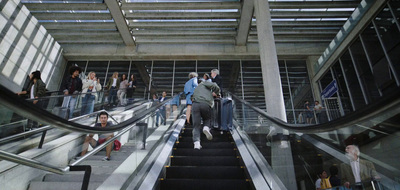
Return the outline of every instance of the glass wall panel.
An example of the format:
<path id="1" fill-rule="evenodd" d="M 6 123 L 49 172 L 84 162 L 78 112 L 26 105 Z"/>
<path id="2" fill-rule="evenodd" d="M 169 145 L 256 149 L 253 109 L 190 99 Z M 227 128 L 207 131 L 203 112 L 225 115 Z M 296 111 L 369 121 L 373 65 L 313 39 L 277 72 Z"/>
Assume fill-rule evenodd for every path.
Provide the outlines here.
<path id="1" fill-rule="evenodd" d="M 364 43 L 366 49 L 367 55 L 370 59 L 373 70 L 373 75 L 378 88 L 382 91 L 383 95 L 390 93 L 391 90 L 396 87 L 395 82 L 392 76 L 393 76 L 388 65 L 388 61 L 385 56 L 382 46 L 381 46 L 373 25 L 371 23 L 363 32 L 361 35 L 362 40 Z"/>
<path id="2" fill-rule="evenodd" d="M 263 84 L 261 67 L 260 60 L 243 60 L 242 62 L 243 80 L 243 85 L 245 97 L 245 100 L 251 103 L 255 106 L 261 109 L 266 109 L 265 99 L 264 92 L 264 88 Z"/>
<path id="3" fill-rule="evenodd" d="M 149 75 L 146 71 L 145 65 L 146 63 L 151 65 L 151 61 L 132 61 L 131 66 L 130 72 L 130 76 L 133 74 L 135 78 L 136 82 L 136 87 L 133 93 L 132 94 L 131 98 L 146 98 L 145 92 L 147 92 L 147 90 L 146 90 L 148 85 Z M 147 83 L 144 82 L 147 81 Z"/>
<path id="4" fill-rule="evenodd" d="M 284 100 L 286 112 L 287 120 L 287 122 L 292 123 L 294 123 L 295 117 L 294 117 L 292 108 L 293 108 L 291 100 L 289 84 L 289 80 L 287 74 L 284 60 L 278 60 L 280 76 L 281 77 L 282 89 Z"/>
<path id="5" fill-rule="evenodd" d="M 400 0 L 391 0 L 389 3 L 392 9 L 392 11 L 393 11 L 398 24 L 400 23 Z"/>
<path id="6" fill-rule="evenodd" d="M 369 103 L 380 98 L 380 94 L 379 92 L 372 73 L 370 65 L 365 54 L 365 52 L 361 42 L 359 38 L 358 38 L 350 47 L 355 66 L 360 75 L 359 78 L 365 90 L 366 95 Z"/>
<path id="7" fill-rule="evenodd" d="M 399 61 L 400 47 L 399 49 L 400 43 L 400 31 L 388 7 L 385 7 L 377 16 L 374 20 L 375 20 L 375 24 L 377 25 L 378 31 L 380 35 L 385 48 L 389 55 L 390 60 L 394 67 L 395 71 L 393 74 L 396 74 L 398 78 L 399 77 L 400 67 Z"/>
<path id="8" fill-rule="evenodd" d="M 197 63 L 197 72 L 199 76 L 199 78 L 204 76 L 203 75 L 207 73 L 211 78 L 211 70 L 214 69 L 218 69 L 218 61 L 216 60 L 198 60 Z"/>
<path id="9" fill-rule="evenodd" d="M 353 101 L 355 108 L 355 110 L 359 109 L 365 106 L 366 104 L 364 98 L 356 73 L 354 69 L 353 63 L 350 56 L 349 51 L 346 51 L 344 55 L 340 58 L 343 67 L 344 75 L 347 77 L 344 79 L 347 79 L 347 83 L 349 87 Z"/>
<path id="10" fill-rule="evenodd" d="M 194 60 L 190 60 L 188 61 L 175 61 L 175 72 L 174 89 L 174 93 L 179 93 L 184 91 L 184 87 L 185 83 L 189 80 L 189 73 L 194 72 L 196 72 L 196 61 Z"/>
<path id="11" fill-rule="evenodd" d="M 289 102 L 293 101 L 294 114 L 292 110 L 288 117 L 288 123 L 292 117 L 295 121 L 297 119 L 297 123 L 302 123 L 302 121 L 298 119 L 300 113 L 303 112 L 304 103 L 304 99 L 309 99 L 309 101 L 313 101 L 314 99 L 312 95 L 307 71 L 306 62 L 303 60 L 284 60 L 284 63 L 286 63 L 287 74 L 289 82 L 290 88 L 288 88 L 292 97 L 287 100 Z M 290 104 L 285 101 L 286 107 Z M 287 81 L 286 83 L 282 81 L 282 85 L 287 84 Z M 283 74 L 281 72 L 281 78 L 283 78 Z M 284 75 L 286 76 L 286 70 Z M 294 121 L 290 122 L 294 123 Z M 291 110 L 291 105 L 290 108 Z"/>
<path id="12" fill-rule="evenodd" d="M 343 109 L 344 113 L 346 114 L 354 110 L 352 106 L 348 91 L 347 85 L 346 85 L 344 77 L 339 61 L 337 61 L 332 68 L 333 73 L 335 78 L 337 82 L 338 88 L 338 92 Z"/>
<path id="13" fill-rule="evenodd" d="M 153 84 L 157 91 L 157 96 L 161 96 L 163 91 L 167 91 L 167 96 L 171 96 L 173 79 L 173 66 L 174 62 L 172 61 L 154 61 L 152 74 L 152 78 Z M 177 80 L 177 78 L 174 79 Z"/>
<path id="14" fill-rule="evenodd" d="M 333 78 L 331 73 L 330 70 L 321 78 L 320 82 L 321 86 L 321 93 L 333 80 Z M 335 94 L 334 96 L 336 96 Z"/>
<path id="15" fill-rule="evenodd" d="M 237 81 L 238 75 L 240 72 L 240 61 L 236 60 L 220 60 L 219 63 L 220 70 L 220 75 L 222 78 L 222 85 L 224 93 L 227 91 L 234 91 L 235 86 Z"/>

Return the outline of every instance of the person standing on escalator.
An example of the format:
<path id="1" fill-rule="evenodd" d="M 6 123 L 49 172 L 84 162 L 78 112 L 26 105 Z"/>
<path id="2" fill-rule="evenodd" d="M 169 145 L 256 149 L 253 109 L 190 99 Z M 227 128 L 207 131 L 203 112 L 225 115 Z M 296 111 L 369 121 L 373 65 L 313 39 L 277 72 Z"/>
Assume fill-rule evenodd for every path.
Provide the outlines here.
<path id="1" fill-rule="evenodd" d="M 193 133 L 192 131 L 194 145 L 194 149 L 200 150 L 202 147 L 200 143 L 200 133 L 201 129 L 206 136 L 208 140 L 212 140 L 213 137 L 210 131 L 211 121 L 211 109 L 214 105 L 214 100 L 213 96 L 218 96 L 220 93 L 220 89 L 217 84 L 212 82 L 204 81 L 197 86 L 194 91 L 192 98 L 193 100 L 192 109 Z M 203 120 L 203 128 L 201 125 L 201 120 Z"/>

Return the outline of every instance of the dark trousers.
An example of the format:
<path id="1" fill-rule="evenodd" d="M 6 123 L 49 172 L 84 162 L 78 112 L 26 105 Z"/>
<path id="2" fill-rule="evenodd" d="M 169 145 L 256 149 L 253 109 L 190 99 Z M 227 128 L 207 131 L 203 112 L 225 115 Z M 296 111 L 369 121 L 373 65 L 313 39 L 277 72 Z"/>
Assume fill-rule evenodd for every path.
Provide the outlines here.
<path id="1" fill-rule="evenodd" d="M 204 103 L 193 102 L 192 107 L 192 111 L 193 131 L 193 142 L 200 141 L 200 136 L 202 127 L 201 126 L 201 118 L 203 121 L 203 125 L 209 127 L 211 127 L 211 108 L 208 104 Z"/>

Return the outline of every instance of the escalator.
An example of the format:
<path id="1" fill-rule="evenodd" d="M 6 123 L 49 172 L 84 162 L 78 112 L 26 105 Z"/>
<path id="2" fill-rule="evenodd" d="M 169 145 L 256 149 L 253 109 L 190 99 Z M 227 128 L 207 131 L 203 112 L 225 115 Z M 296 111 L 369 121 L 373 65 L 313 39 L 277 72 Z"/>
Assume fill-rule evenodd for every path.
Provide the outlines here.
<path id="1" fill-rule="evenodd" d="M 223 189 L 227 189 L 232 190 L 236 189 L 241 190 L 250 189 L 250 180 L 246 173 L 244 164 L 241 159 L 231 135 L 228 133 L 221 133 L 218 131 L 212 130 L 213 138 L 211 141 L 207 140 L 204 134 L 201 135 L 202 149 L 198 150 L 193 149 L 192 132 L 193 128 L 186 127 L 181 132 L 178 140 L 175 144 L 170 161 L 170 165 L 166 167 L 166 171 L 165 178 L 161 180 L 160 189 L 199 189 L 197 190 L 206 189 L 212 190 Z"/>
<path id="2" fill-rule="evenodd" d="M 119 152 L 115 152 L 113 162 L 104 162 L 97 160 L 105 153 L 97 149 L 93 150 L 93 155 L 88 155 L 80 164 L 70 159 L 76 156 L 76 150 L 65 153 L 66 158 L 58 157 L 53 154 L 46 158 L 46 155 L 39 155 L 31 159 L 1 151 L 0 157 L 16 163 L 40 169 L 35 171 L 49 171 L 57 175 L 46 173 L 35 179 L 30 179 L 30 189 L 52 189 L 56 186 L 66 186 L 66 189 L 78 189 L 84 175 L 83 172 L 74 173 L 72 167 L 90 165 L 93 170 L 92 179 L 87 181 L 89 189 L 217 189 L 314 189 L 317 171 L 321 169 L 329 171 L 330 165 L 339 168 L 348 161 L 344 154 L 344 148 L 349 144 L 357 144 L 361 152 L 360 157 L 373 163 L 380 178 L 367 181 L 376 184 L 376 189 L 399 189 L 400 166 L 397 160 L 399 156 L 399 125 L 400 101 L 399 96 L 390 98 L 386 101 L 381 101 L 370 107 L 335 121 L 318 125 L 296 125 L 288 124 L 270 116 L 262 110 L 232 95 L 234 106 L 234 127 L 231 133 L 220 134 L 219 131 L 213 131 L 214 139 L 208 142 L 202 135 L 202 150 L 194 150 L 191 135 L 193 129 L 183 128 L 184 118 L 175 112 L 169 121 L 169 125 L 152 128 L 154 121 L 150 119 L 161 105 L 153 106 L 136 114 L 120 112 L 122 110 L 113 110 L 121 113 L 122 122 L 109 129 L 101 129 L 67 121 L 51 115 L 43 115 L 42 110 L 21 101 L 16 103 L 11 97 L 1 95 L 2 103 L 28 118 L 37 118 L 40 122 L 52 124 L 56 127 L 83 133 L 106 133 L 112 131 L 130 131 L 133 124 L 145 123 L 151 134 L 144 135 L 146 140 L 141 148 L 128 141 Z M 51 142 L 45 144 L 43 149 L 49 149 L 70 144 L 67 140 L 58 144 Z M 51 165 L 56 160 L 63 162 L 68 167 L 60 169 Z M 4 183 L 8 187 L 13 187 L 16 182 L 11 180 Z M 33 172 L 19 173 L 22 180 L 24 175 L 33 176 Z M 1 169 L 2 161 L 0 165 L 0 175 L 7 179 Z M 81 138 L 82 134 L 76 133 L 76 139 Z M 136 137 L 136 141 L 140 141 L 142 137 Z M 37 153 L 43 150 L 33 149 Z M 73 182 L 69 187 L 66 182 Z M 101 173 L 109 176 L 98 175 Z"/>

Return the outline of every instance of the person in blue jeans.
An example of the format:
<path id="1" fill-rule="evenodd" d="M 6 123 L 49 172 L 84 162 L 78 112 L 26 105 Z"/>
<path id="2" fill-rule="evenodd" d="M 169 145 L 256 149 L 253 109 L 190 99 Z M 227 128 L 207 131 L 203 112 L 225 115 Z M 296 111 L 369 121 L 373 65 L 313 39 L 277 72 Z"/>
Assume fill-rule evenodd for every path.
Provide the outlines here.
<path id="1" fill-rule="evenodd" d="M 109 90 L 108 99 L 108 104 L 110 105 L 117 105 L 116 99 L 117 97 L 117 92 L 119 88 L 120 84 L 120 79 L 118 77 L 118 72 L 114 72 L 112 76 L 113 77 L 110 77 L 107 83 L 107 89 Z M 111 104 L 111 100 L 114 103 L 112 104 Z"/>
<path id="2" fill-rule="evenodd" d="M 82 93 L 86 95 L 83 95 L 82 100 L 81 115 L 85 115 L 88 114 L 93 113 L 94 109 L 95 100 L 97 96 L 97 92 L 101 90 L 102 88 L 100 82 L 100 81 L 96 76 L 95 72 L 91 71 L 92 72 L 89 72 L 88 76 L 83 82 L 83 87 Z M 90 94 L 85 94 L 85 93 L 89 93 Z"/>
<path id="3" fill-rule="evenodd" d="M 72 118 L 77 98 L 77 94 L 82 91 L 82 81 L 79 77 L 79 75 L 82 71 L 82 69 L 76 65 L 74 65 L 69 68 L 69 72 L 71 76 L 68 76 L 62 86 L 65 97 L 64 96 L 63 107 L 69 108 L 69 118 Z"/>
<path id="4" fill-rule="evenodd" d="M 158 122 L 160 116 L 161 118 L 161 124 L 166 125 L 166 106 L 165 104 L 159 108 L 156 118 L 156 125 L 158 128 Z M 160 104 L 161 103 L 166 100 L 167 100 L 167 96 L 166 98 L 167 93 L 165 91 L 162 93 L 162 97 L 158 98 Z"/>
<path id="5" fill-rule="evenodd" d="M 184 88 L 184 92 L 186 96 L 186 103 L 187 107 L 186 114 L 186 122 L 187 124 L 191 124 L 190 121 L 190 117 L 192 105 L 192 101 L 191 98 L 193 94 L 195 89 L 198 85 L 198 78 L 197 80 L 198 75 L 196 72 L 192 72 L 190 73 L 189 74 L 189 79 L 185 84 Z"/>

